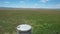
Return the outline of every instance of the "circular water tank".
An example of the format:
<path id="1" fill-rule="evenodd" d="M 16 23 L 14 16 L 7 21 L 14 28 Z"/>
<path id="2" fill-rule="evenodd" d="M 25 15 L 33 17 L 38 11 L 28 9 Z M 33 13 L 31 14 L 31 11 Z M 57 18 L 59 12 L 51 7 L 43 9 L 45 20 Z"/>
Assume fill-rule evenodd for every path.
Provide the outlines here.
<path id="1" fill-rule="evenodd" d="M 20 34 L 31 34 L 31 26 L 27 24 L 20 24 L 22 25 L 18 25 L 17 28 L 17 33 Z"/>

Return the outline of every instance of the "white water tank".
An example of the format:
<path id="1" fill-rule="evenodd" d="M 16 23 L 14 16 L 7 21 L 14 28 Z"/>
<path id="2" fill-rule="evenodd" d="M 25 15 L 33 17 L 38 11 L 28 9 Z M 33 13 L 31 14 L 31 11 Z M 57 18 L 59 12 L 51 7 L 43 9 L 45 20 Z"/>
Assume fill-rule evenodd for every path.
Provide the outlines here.
<path id="1" fill-rule="evenodd" d="M 20 24 L 22 25 L 18 25 L 17 28 L 17 34 L 31 34 L 31 26 L 27 24 Z"/>

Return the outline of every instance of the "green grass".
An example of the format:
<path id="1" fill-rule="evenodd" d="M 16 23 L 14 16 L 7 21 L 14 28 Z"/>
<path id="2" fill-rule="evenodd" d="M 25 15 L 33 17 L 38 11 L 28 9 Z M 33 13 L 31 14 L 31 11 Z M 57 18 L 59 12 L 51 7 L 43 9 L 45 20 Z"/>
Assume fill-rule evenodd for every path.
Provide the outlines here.
<path id="1" fill-rule="evenodd" d="M 17 26 L 22 23 L 30 24 L 32 27 L 32 34 L 60 34 L 60 10 L 0 10 L 0 34 L 17 34 L 16 29 Z"/>

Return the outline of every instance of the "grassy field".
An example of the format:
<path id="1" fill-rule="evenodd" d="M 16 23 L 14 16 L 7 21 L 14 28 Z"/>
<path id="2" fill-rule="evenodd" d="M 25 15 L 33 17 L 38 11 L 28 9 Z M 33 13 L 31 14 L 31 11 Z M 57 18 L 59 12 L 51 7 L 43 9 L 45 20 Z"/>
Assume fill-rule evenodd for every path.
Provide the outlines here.
<path id="1" fill-rule="evenodd" d="M 23 23 L 30 24 L 32 27 L 32 34 L 60 34 L 60 10 L 0 10 L 0 34 L 17 34 L 16 30 L 16 26 L 18 26 L 18 25 Z"/>

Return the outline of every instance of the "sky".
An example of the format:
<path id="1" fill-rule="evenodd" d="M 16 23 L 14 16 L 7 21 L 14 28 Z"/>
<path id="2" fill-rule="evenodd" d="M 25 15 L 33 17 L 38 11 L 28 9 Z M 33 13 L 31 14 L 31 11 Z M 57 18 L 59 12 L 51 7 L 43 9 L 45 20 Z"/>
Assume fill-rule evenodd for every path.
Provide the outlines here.
<path id="1" fill-rule="evenodd" d="M 0 7 L 7 7 L 20 8 L 56 8 L 60 9 L 60 0 L 0 0 Z"/>

